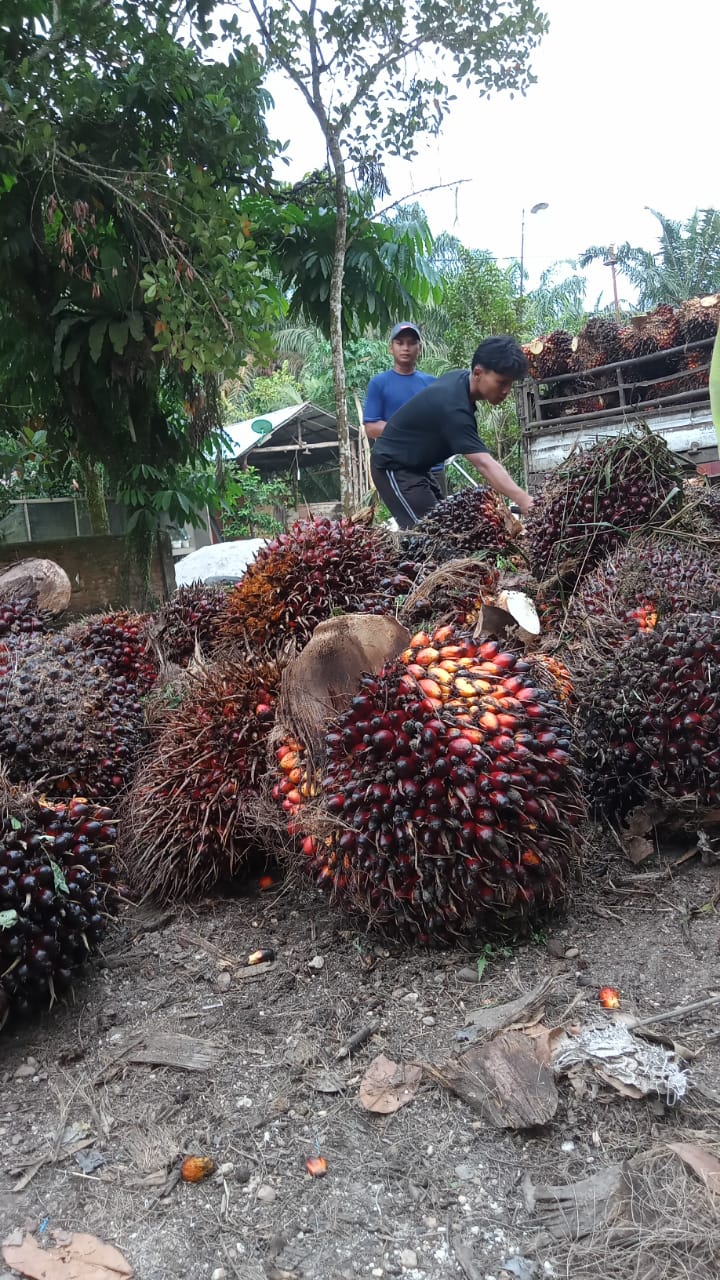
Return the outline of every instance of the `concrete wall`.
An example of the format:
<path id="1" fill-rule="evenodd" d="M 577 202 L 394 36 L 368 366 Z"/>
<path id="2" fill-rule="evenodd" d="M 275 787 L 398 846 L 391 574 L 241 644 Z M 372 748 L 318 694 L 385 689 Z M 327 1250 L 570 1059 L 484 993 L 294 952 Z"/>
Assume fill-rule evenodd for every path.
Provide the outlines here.
<path id="1" fill-rule="evenodd" d="M 69 576 L 72 588 L 71 602 L 64 618 L 79 616 L 108 609 L 144 608 L 142 584 L 126 567 L 126 543 L 124 537 L 112 536 L 73 537 L 60 541 L 41 541 L 16 545 L 0 546 L 0 571 L 30 557 L 51 559 L 61 566 Z M 157 540 L 152 559 L 150 588 L 153 601 L 160 603 L 175 591 L 174 568 L 169 539 L 166 534 Z"/>

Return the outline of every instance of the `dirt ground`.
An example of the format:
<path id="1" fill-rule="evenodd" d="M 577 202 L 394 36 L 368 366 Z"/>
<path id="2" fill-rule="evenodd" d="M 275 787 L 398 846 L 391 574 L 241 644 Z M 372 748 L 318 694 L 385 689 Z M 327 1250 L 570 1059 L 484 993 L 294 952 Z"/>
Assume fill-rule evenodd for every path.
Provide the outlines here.
<path id="1" fill-rule="evenodd" d="M 76 990 L 75 1002 L 30 1024 L 8 1027 L 0 1039 L 0 1236 L 17 1227 L 90 1231 L 121 1248 L 140 1280 L 280 1280 L 396 1276 L 411 1280 L 533 1280 L 538 1277 L 625 1275 L 605 1263 L 572 1265 L 565 1244 L 537 1237 L 540 1223 L 526 1211 L 522 1182 L 572 1182 L 673 1139 L 718 1139 L 720 1004 L 675 1018 L 662 1027 L 694 1052 L 689 1093 L 681 1103 L 628 1099 L 602 1084 L 581 1093 L 560 1079 L 560 1104 L 552 1122 L 531 1132 L 500 1130 L 427 1077 L 413 1102 L 392 1116 L 373 1116 L 359 1104 L 358 1083 L 379 1052 L 398 1062 L 441 1062 L 467 1047 L 455 1039 L 473 1008 L 515 997 L 547 974 L 555 979 L 545 1018 L 548 1027 L 598 1016 L 598 989 L 607 982 L 621 989 L 623 1008 L 645 1016 L 720 993 L 718 875 L 697 856 L 667 875 L 668 862 L 655 857 L 636 869 L 613 853 L 590 861 L 570 913 L 530 941 L 506 954 L 491 952 L 479 984 L 462 975 L 478 954 L 398 951 L 355 930 L 313 894 L 284 888 L 167 913 L 130 908 L 107 943 L 104 960 Z M 175 1032 L 215 1049 L 207 1069 L 193 1071 L 124 1060 L 122 1054 L 140 1035 Z M 222 1171 L 195 1185 L 177 1180 L 178 1157 L 192 1153 L 211 1156 Z M 701 1275 L 681 1237 L 676 1254 L 662 1269 L 663 1280 Z M 276 963 L 260 970 L 242 966 L 243 957 L 259 947 L 275 950 Z M 355 1032 L 377 1023 L 377 1031 L 344 1058 L 337 1055 Z M 304 1161 L 320 1152 L 327 1159 L 327 1177 L 312 1179 Z M 646 1280 L 662 1272 L 631 1268 L 626 1274 Z"/>

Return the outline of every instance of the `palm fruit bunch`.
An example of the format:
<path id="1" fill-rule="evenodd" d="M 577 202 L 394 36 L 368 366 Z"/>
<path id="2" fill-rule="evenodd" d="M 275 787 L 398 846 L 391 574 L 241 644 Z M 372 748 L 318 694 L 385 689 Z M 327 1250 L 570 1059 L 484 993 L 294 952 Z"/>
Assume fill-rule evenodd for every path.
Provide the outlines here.
<path id="1" fill-rule="evenodd" d="M 126 675 L 113 676 L 103 662 L 94 660 L 92 651 L 82 647 L 67 632 L 54 635 L 31 637 L 10 655 L 11 661 L 0 661 L 0 697 L 4 713 L 0 721 L 0 754 L 12 781 L 41 780 L 48 795 L 62 795 L 78 792 L 105 803 L 125 787 L 133 775 L 143 735 L 143 707 L 136 685 Z"/>
<path id="2" fill-rule="evenodd" d="M 31 600 L 27 598 L 0 602 L 0 639 L 13 638 L 47 630 L 51 618 L 51 614 L 41 611 L 37 611 Z"/>
<path id="3" fill-rule="evenodd" d="M 571 673 L 567 666 L 558 658 L 545 652 L 536 652 L 532 654 L 533 674 L 537 683 L 550 690 L 561 703 L 574 703 L 574 681 Z"/>
<path id="4" fill-rule="evenodd" d="M 396 610 L 413 590 L 417 578 L 422 576 L 428 567 L 417 562 L 404 561 L 388 574 L 378 583 L 378 590 L 364 597 L 361 612 L 378 615 L 394 614 Z"/>
<path id="5" fill-rule="evenodd" d="M 637 632 L 652 630 L 659 621 L 690 612 L 720 609 L 720 555 L 696 548 L 685 542 L 670 539 L 659 541 L 635 539 L 606 558 L 579 585 L 571 598 L 568 611 L 569 630 L 572 637 L 584 636 L 595 652 L 611 652 L 623 641 Z"/>
<path id="6" fill-rule="evenodd" d="M 677 463 L 663 440 L 644 428 L 639 427 L 587 449 L 574 453 L 552 473 L 545 487 L 535 500 L 526 524 L 526 533 L 533 576 L 541 581 L 555 574 L 568 574 L 570 565 L 575 576 L 587 573 L 606 554 L 630 533 L 666 519 L 680 506 L 682 499 L 681 481 Z"/>
<path id="7" fill-rule="evenodd" d="M 656 341 L 659 349 L 664 351 L 678 346 L 682 343 L 680 316 L 670 304 L 661 304 L 648 313 L 646 327 Z"/>
<path id="8" fill-rule="evenodd" d="M 117 905 L 118 895 L 114 887 L 118 875 L 112 856 L 117 833 L 110 808 L 95 806 L 79 796 L 64 804 L 51 804 L 26 791 L 11 787 L 0 777 L 0 1027 L 8 1013 L 24 1014 L 49 1005 L 70 986 L 77 971 L 101 940 L 106 930 L 108 915 Z"/>
<path id="9" fill-rule="evenodd" d="M 622 358 L 622 353 L 619 329 L 616 323 L 608 319 L 596 317 L 589 320 L 577 336 L 572 340 L 571 369 L 580 372 L 612 363 Z"/>
<path id="10" fill-rule="evenodd" d="M 259 852 L 262 835 L 256 813 L 257 789 L 267 770 L 268 738 L 274 722 L 281 670 L 277 661 L 249 663 L 228 660 L 187 672 L 183 700 L 163 718 L 125 802 L 122 818 L 123 850 L 132 884 L 141 892 L 169 901 L 197 897 L 208 889 L 247 870 L 249 857 Z"/>
<path id="11" fill-rule="evenodd" d="M 707 387 L 709 382 L 709 368 L 710 352 L 706 350 L 691 350 L 686 352 L 684 359 L 684 369 L 690 371 L 689 375 L 685 375 L 681 381 L 683 390 L 699 390 Z"/>
<path id="12" fill-rule="evenodd" d="M 564 901 L 576 846 L 576 828 L 582 813 L 578 771 L 573 764 L 569 723 L 554 694 L 538 686 L 533 661 L 503 649 L 497 641 L 475 642 L 468 632 L 448 626 L 414 636 L 408 649 L 376 676 L 363 677 L 348 709 L 325 736 L 325 758 L 320 779 L 308 787 L 297 752 L 278 786 L 293 829 L 308 832 L 302 842 L 302 864 L 341 908 L 394 937 L 439 945 L 522 930 L 541 914 Z M 285 779 L 296 779 L 292 793 L 286 789 Z M 320 791 L 313 803 L 313 784 Z"/>
<path id="13" fill-rule="evenodd" d="M 511 529 L 514 523 L 506 506 L 498 494 L 488 486 L 466 487 L 441 501 L 401 539 L 404 552 L 409 558 L 435 561 L 441 563 L 481 552 L 490 557 L 504 554 L 512 545 Z"/>
<path id="14" fill-rule="evenodd" d="M 149 622 L 149 616 L 122 612 L 90 618 L 84 622 L 66 630 L 80 651 L 84 651 L 94 664 L 102 665 L 116 681 L 126 682 L 141 695 L 149 691 L 157 677 L 157 667 L 149 647 L 147 631 Z"/>
<path id="15" fill-rule="evenodd" d="M 340 612 L 362 612 L 365 600 L 379 595 L 381 581 L 393 573 L 398 554 L 393 539 L 386 531 L 372 528 L 344 517 L 338 520 L 315 517 L 294 523 L 290 529 L 265 545 L 230 594 L 220 628 L 221 639 L 231 646 L 250 647 L 252 651 L 279 651 L 290 641 L 300 648 L 308 641 L 318 623 Z"/>
<path id="16" fill-rule="evenodd" d="M 528 361 L 529 376 L 538 381 L 566 374 L 569 370 L 573 349 L 573 339 L 571 334 L 563 330 L 556 330 L 546 336 L 538 339 L 522 347 Z"/>
<path id="17" fill-rule="evenodd" d="M 200 582 L 181 587 L 160 609 L 157 620 L 157 633 L 166 661 L 185 667 L 195 654 L 197 645 L 204 656 L 211 656 L 217 644 L 220 622 L 227 604 L 228 588 L 221 585 L 207 586 Z"/>
<path id="18" fill-rule="evenodd" d="M 597 807 L 612 816 L 649 797 L 660 802 L 691 797 L 702 806 L 716 806 L 720 801 L 720 614 L 703 613 L 677 617 L 659 623 L 653 630 L 639 632 L 605 660 L 591 665 L 583 662 L 578 678 L 578 709 L 576 715 L 578 742 L 584 754 L 588 793 Z"/>
<path id="19" fill-rule="evenodd" d="M 404 625 L 413 629 L 421 625 L 425 627 L 431 622 L 436 626 L 449 623 L 470 627 L 474 625 L 484 604 L 492 602 L 500 580 L 499 572 L 490 560 L 468 558 L 446 563 L 419 580 L 399 610 L 397 619 Z"/>
<path id="20" fill-rule="evenodd" d="M 696 342 L 715 337 L 720 321 L 720 294 L 714 294 L 699 298 L 690 299 L 682 303 L 679 310 L 679 322 L 682 339 L 688 343 Z"/>

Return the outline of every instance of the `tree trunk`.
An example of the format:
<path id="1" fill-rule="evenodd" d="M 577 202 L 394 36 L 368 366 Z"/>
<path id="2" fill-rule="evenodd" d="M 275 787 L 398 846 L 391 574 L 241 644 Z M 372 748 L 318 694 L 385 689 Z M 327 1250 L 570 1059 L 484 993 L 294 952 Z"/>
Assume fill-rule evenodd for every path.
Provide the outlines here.
<path id="1" fill-rule="evenodd" d="M 104 493 L 102 469 L 100 465 L 81 458 L 78 463 L 82 475 L 84 490 L 87 501 L 91 530 L 94 535 L 106 535 L 110 533 L 109 518 Z"/>
<path id="2" fill-rule="evenodd" d="M 342 325 L 342 297 L 347 240 L 348 214 L 348 196 L 345 165 L 337 137 L 328 132 L 326 136 L 336 182 L 336 230 L 329 299 L 330 313 L 330 337 L 339 451 L 341 504 L 345 514 L 350 514 L 354 504 L 352 453 L 346 396 L 346 382 Z"/>

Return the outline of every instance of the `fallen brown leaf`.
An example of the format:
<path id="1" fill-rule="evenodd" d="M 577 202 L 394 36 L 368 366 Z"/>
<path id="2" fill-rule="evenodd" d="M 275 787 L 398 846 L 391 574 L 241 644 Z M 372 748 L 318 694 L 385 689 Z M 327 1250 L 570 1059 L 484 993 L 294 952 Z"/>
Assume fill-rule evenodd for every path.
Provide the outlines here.
<path id="1" fill-rule="evenodd" d="M 29 1280 L 131 1280 L 134 1273 L 132 1267 L 117 1249 L 86 1233 L 68 1233 L 58 1232 L 52 1234 L 56 1243 L 49 1249 L 41 1247 L 32 1235 L 26 1235 L 20 1244 L 4 1244 L 3 1249 L 3 1258 L 6 1264 Z"/>
<path id="2" fill-rule="evenodd" d="M 392 1114 L 414 1099 L 422 1079 L 422 1067 L 410 1064 L 396 1064 L 381 1053 L 373 1060 L 360 1083 L 359 1094 L 360 1102 L 366 1110 L 379 1114 Z"/>
<path id="3" fill-rule="evenodd" d="M 720 1161 L 700 1145 L 691 1143 L 667 1143 L 668 1147 L 703 1181 L 711 1194 L 715 1196 L 720 1195 Z"/>

